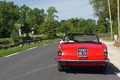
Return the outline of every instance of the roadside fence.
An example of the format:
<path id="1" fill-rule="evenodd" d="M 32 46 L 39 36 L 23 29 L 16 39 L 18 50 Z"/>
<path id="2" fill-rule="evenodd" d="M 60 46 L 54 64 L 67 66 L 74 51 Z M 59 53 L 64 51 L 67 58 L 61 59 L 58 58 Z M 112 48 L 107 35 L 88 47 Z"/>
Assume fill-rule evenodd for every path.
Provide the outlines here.
<path id="1" fill-rule="evenodd" d="M 28 40 L 21 42 L 18 43 L 13 45 L 7 46 L 0 46 L 0 49 L 6 49 L 14 47 L 19 46 L 21 47 L 26 45 L 35 44 L 42 41 L 48 41 L 58 39 L 60 38 L 50 38 L 48 39 L 42 39 L 32 40 Z"/>

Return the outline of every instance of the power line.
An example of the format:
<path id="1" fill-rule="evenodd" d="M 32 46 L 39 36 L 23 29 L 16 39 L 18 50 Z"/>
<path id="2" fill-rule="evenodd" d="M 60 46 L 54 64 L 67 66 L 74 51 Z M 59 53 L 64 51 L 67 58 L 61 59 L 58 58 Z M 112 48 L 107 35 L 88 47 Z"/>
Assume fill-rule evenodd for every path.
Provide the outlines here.
<path id="1" fill-rule="evenodd" d="M 76 7 L 69 9 L 58 11 L 58 13 L 68 11 L 75 9 L 76 9 L 80 8 L 85 7 L 90 5 L 88 4 L 84 5 L 81 6 L 77 7 Z"/>

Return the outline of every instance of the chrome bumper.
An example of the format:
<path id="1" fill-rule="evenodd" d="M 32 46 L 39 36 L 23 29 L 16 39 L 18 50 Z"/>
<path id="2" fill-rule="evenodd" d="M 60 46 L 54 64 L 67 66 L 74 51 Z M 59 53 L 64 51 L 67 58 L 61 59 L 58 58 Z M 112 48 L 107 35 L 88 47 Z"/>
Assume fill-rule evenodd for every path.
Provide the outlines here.
<path id="1" fill-rule="evenodd" d="M 108 60 L 71 60 L 59 59 L 56 58 L 54 59 L 58 62 L 109 62 L 109 58 Z"/>

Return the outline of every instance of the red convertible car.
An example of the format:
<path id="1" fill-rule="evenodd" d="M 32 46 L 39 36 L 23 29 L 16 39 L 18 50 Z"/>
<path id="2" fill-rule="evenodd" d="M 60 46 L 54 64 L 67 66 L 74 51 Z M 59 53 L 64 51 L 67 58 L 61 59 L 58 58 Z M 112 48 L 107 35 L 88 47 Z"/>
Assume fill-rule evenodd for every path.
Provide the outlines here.
<path id="1" fill-rule="evenodd" d="M 101 72 L 102 71 L 106 71 L 106 67 L 108 62 L 109 62 L 108 55 L 107 47 L 104 43 L 100 42 L 98 36 L 94 34 L 65 34 L 63 38 L 60 42 L 57 47 L 56 56 L 55 60 L 57 61 L 57 66 L 59 71 L 61 71 L 65 69 L 66 67 L 75 66 L 98 66 Z"/>

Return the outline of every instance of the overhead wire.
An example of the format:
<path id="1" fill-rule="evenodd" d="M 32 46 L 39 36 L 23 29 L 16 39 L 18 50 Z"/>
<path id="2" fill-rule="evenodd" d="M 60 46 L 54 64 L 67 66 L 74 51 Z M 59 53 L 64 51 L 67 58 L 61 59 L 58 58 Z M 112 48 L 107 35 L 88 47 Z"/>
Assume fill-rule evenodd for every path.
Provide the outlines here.
<path id="1" fill-rule="evenodd" d="M 84 7 L 91 5 L 89 4 L 85 4 L 87 5 L 83 5 L 78 7 L 70 8 L 72 9 L 67 9 L 59 11 L 57 12 L 59 13 L 72 10 L 75 9 L 76 9 Z"/>

